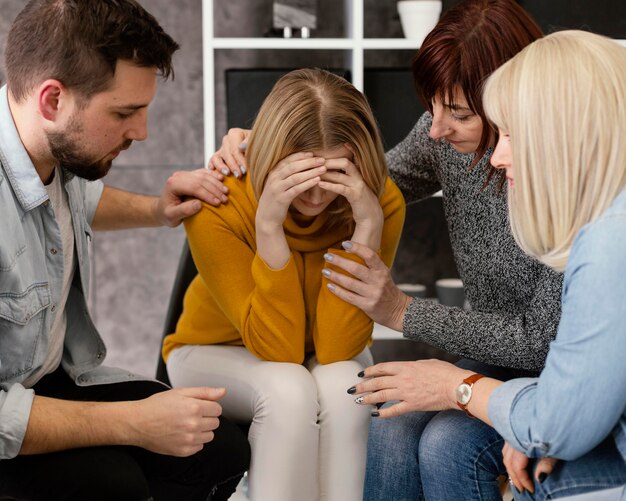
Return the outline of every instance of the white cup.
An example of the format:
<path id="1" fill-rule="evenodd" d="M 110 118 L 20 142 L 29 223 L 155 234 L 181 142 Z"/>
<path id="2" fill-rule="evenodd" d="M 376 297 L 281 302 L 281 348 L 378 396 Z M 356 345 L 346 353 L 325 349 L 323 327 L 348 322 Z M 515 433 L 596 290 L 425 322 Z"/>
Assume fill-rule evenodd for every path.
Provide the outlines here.
<path id="1" fill-rule="evenodd" d="M 446 278 L 444 279 L 440 279 L 435 282 L 436 289 L 439 302 L 444 305 L 462 308 L 465 306 L 465 294 L 462 281 L 457 278 Z"/>
<path id="2" fill-rule="evenodd" d="M 438 21 L 442 10 L 442 0 L 399 0 L 397 6 L 405 38 L 415 40 L 420 46 L 428 33 L 434 28 Z"/>
<path id="3" fill-rule="evenodd" d="M 407 295 L 416 298 L 426 298 L 426 286 L 421 284 L 402 283 L 397 285 L 398 288 Z"/>

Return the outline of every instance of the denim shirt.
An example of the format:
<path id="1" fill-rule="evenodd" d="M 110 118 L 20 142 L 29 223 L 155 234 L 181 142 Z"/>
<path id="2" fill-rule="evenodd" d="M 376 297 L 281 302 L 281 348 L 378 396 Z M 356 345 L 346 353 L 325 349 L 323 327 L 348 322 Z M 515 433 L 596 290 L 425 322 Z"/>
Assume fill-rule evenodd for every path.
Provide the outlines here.
<path id="1" fill-rule="evenodd" d="M 62 291 L 63 261 L 60 231 L 46 190 L 19 137 L 8 105 L 7 90 L 6 86 L 0 88 L 0 459 L 12 458 L 19 453 L 28 422 L 34 392 L 20 384 L 41 366 L 47 355 L 49 334 L 55 315 L 61 313 L 55 308 Z M 67 322 L 62 363 L 63 368 L 80 386 L 124 381 L 138 377 L 120 369 L 101 367 L 107 351 L 89 315 L 85 295 L 89 285 L 88 241 L 92 235 L 90 226 L 103 190 L 103 182 L 88 182 L 65 172 L 65 189 L 67 193 L 74 231 L 77 264 L 66 306 Z"/>
<path id="2" fill-rule="evenodd" d="M 489 402 L 489 415 L 496 430 L 514 447 L 535 458 L 547 456 L 568 460 L 578 458 L 594 448 L 608 436 L 612 436 L 621 455 L 626 459 L 626 188 L 599 218 L 582 228 L 575 238 L 565 272 L 562 296 L 562 314 L 556 338 L 551 344 L 545 367 L 539 378 L 512 380 L 501 385 L 493 393 Z"/>

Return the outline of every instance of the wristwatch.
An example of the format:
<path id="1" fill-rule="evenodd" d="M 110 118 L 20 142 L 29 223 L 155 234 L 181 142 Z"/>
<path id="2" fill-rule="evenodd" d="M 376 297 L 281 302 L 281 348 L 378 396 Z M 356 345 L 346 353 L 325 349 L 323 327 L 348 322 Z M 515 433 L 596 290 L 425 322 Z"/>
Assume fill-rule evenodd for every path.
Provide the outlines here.
<path id="1" fill-rule="evenodd" d="M 472 397 L 472 389 L 475 382 L 484 377 L 484 375 L 475 373 L 468 377 L 464 379 L 462 383 L 456 388 L 456 396 L 457 404 L 469 417 L 473 418 L 474 416 L 468 411 L 467 407 Z"/>

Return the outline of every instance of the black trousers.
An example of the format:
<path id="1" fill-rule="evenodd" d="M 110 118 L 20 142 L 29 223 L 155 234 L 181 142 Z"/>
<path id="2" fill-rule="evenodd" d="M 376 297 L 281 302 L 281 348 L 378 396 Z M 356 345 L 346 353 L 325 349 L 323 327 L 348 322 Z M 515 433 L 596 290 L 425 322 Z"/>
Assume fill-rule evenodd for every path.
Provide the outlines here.
<path id="1" fill-rule="evenodd" d="M 153 499 L 157 501 L 185 501 L 226 500 L 235 490 L 240 479 L 249 466 L 250 448 L 246 437 L 238 426 L 220 417 L 220 425 L 215 434 L 215 438 L 196 454 L 183 458 L 158 454 L 137 447 L 115 446 L 82 448 L 44 454 L 20 456 L 13 459 L 0 461 L 0 499 L 60 501 L 64 500 L 83 501 L 135 501 Z M 34 388 L 37 395 L 76 401 L 117 401 L 138 400 L 167 389 L 158 383 L 147 381 L 136 381 L 86 387 L 77 387 L 61 368 L 37 383 Z"/>

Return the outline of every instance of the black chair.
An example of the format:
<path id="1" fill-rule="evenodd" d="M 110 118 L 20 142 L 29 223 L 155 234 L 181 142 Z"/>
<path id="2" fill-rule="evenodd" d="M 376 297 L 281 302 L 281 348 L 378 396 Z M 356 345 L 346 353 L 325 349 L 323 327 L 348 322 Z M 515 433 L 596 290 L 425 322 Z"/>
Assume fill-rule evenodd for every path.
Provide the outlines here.
<path id="1" fill-rule="evenodd" d="M 198 272 L 192 257 L 187 240 L 185 240 L 180 259 L 165 320 L 164 330 L 161 341 L 161 345 L 164 338 L 175 331 L 178 320 L 182 312 L 183 302 L 184 295 L 189 285 Z M 171 386 L 164 361 L 159 349 L 156 375 L 156 379 L 166 384 Z"/>
<path id="2" fill-rule="evenodd" d="M 198 273 L 189 248 L 188 241 L 185 239 L 175 278 L 171 296 L 165 320 L 165 324 L 161 342 L 161 347 L 165 337 L 175 331 L 178 320 L 182 312 L 184 295 L 189 285 Z M 161 350 L 159 350 L 156 374 L 156 379 L 170 386 L 171 384 L 167 372 L 166 365 L 161 354 Z M 237 422 L 245 435 L 248 434 L 250 423 Z"/>

